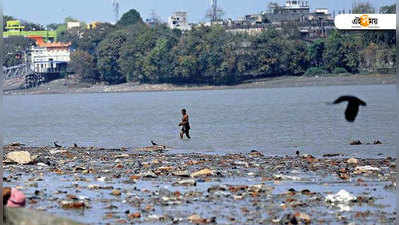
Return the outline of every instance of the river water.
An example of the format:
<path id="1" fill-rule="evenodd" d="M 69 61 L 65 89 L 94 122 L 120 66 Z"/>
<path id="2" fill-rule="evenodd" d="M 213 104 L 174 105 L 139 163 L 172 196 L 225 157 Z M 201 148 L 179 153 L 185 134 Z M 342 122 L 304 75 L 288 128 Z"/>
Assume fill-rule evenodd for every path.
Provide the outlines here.
<path id="1" fill-rule="evenodd" d="M 395 123 L 396 111 L 393 103 L 396 97 L 395 85 L 373 85 L 371 86 L 345 86 L 251 89 L 239 89 L 199 91 L 151 92 L 92 94 L 35 95 L 4 96 L 5 114 L 4 128 L 5 136 L 5 143 L 17 141 L 31 146 L 52 145 L 53 141 L 65 146 L 70 146 L 74 143 L 80 145 L 116 148 L 123 147 L 135 148 L 150 145 L 150 140 L 172 147 L 177 152 L 227 153 L 246 152 L 256 149 L 267 155 L 280 155 L 293 154 L 296 150 L 315 155 L 321 155 L 327 153 L 345 153 L 346 155 L 362 157 L 395 156 L 394 138 L 396 130 Z M 344 120 L 344 111 L 347 104 L 335 105 L 326 104 L 345 94 L 355 95 L 369 103 L 367 107 L 362 107 L 355 123 L 349 123 Z M 190 118 L 192 140 L 182 140 L 178 137 L 181 108 L 187 108 Z M 352 146 L 348 143 L 356 139 L 365 143 L 380 140 L 384 145 L 368 145 Z"/>

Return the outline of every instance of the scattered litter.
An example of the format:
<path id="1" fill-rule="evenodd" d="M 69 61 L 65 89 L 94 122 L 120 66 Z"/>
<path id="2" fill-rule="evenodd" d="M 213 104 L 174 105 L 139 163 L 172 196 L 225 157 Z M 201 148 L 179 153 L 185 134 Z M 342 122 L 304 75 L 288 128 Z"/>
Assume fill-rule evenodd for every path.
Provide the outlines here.
<path id="1" fill-rule="evenodd" d="M 325 201 L 331 203 L 349 203 L 356 200 L 356 197 L 350 193 L 345 190 L 340 190 L 338 193 L 334 194 L 330 194 L 326 196 Z"/>

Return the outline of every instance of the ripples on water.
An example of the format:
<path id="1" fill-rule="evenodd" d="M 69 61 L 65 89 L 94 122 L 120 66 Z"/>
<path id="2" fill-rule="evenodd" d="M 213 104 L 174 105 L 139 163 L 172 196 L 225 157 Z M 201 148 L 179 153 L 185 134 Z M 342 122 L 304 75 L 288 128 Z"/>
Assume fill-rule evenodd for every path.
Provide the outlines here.
<path id="1" fill-rule="evenodd" d="M 240 89 L 205 91 L 147 92 L 109 94 L 40 95 L 4 96 L 5 116 L 5 142 L 17 141 L 31 145 L 49 145 L 56 140 L 63 145 L 70 146 L 74 143 L 87 146 L 89 145 L 109 147 L 139 147 L 149 145 L 150 140 L 173 147 L 176 151 L 218 153 L 247 152 L 256 149 L 268 155 L 279 155 L 292 154 L 298 149 L 304 152 L 316 155 L 339 152 L 364 157 L 374 157 L 381 153 L 387 156 L 394 156 L 395 108 L 393 104 L 396 94 L 394 85 L 375 85 L 373 86 L 344 86 L 256 89 Z M 347 104 L 335 105 L 326 105 L 337 97 L 346 94 L 355 95 L 369 103 L 367 107 L 362 107 L 356 122 L 352 125 L 344 120 L 344 111 Z M 178 136 L 181 108 L 187 108 L 190 118 L 192 140 L 181 141 Z M 351 146 L 347 143 L 354 139 L 359 139 L 363 142 L 372 142 L 380 139 L 384 144 L 379 146 L 371 145 Z"/>

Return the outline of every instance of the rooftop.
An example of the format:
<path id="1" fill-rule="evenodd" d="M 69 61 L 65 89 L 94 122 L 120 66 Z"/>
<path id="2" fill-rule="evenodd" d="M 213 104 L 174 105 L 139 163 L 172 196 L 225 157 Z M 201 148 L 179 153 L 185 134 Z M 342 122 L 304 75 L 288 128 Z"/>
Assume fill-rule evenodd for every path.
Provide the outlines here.
<path id="1" fill-rule="evenodd" d="M 68 43 L 56 42 L 48 43 L 50 42 L 44 42 L 43 38 L 42 36 L 38 36 L 30 35 L 32 36 L 27 36 L 27 37 L 32 39 L 36 41 L 36 43 L 39 47 L 56 48 L 67 48 L 71 46 L 71 44 L 69 41 Z"/>

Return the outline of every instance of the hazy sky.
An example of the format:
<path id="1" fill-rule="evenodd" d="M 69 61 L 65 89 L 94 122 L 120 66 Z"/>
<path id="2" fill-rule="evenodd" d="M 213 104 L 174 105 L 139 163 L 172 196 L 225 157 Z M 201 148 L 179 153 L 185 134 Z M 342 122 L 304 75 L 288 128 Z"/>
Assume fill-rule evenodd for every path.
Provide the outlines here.
<path id="1" fill-rule="evenodd" d="M 114 18 L 112 8 L 112 0 L 3 0 L 4 14 L 30 21 L 43 24 L 57 23 L 62 22 L 65 17 L 70 16 L 86 22 L 96 21 L 109 22 L 113 22 Z M 183 10 L 188 12 L 188 21 L 193 22 L 206 21 L 205 16 L 206 12 L 209 7 L 209 0 L 120 0 L 120 7 L 121 15 L 130 9 L 134 8 L 138 10 L 144 19 L 149 17 L 153 9 L 156 13 L 163 21 L 167 21 L 168 16 L 173 12 L 179 10 Z M 271 2 L 285 3 L 285 0 L 218 0 L 220 7 L 224 9 L 225 13 L 225 18 L 231 18 L 235 19 L 246 14 L 255 13 L 266 10 L 267 4 Z M 332 10 L 350 9 L 353 0 L 310 0 L 310 4 L 311 8 L 318 8 L 323 7 Z M 396 0 L 369 0 L 374 6 L 379 7 L 382 5 L 393 4 Z"/>

